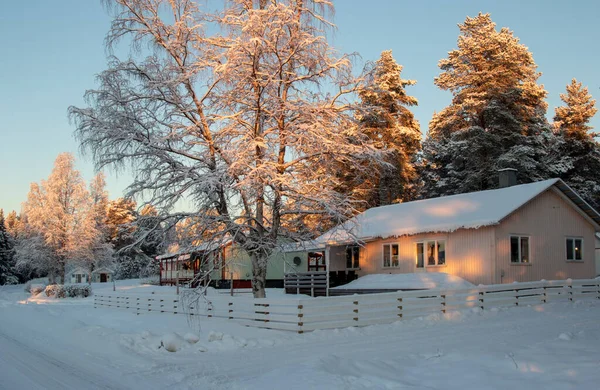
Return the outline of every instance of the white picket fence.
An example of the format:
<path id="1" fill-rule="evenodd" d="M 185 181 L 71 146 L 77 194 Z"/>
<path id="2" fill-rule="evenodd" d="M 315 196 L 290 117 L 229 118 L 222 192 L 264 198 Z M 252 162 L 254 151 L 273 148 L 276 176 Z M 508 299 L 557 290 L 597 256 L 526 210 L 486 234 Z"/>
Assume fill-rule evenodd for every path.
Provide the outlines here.
<path id="1" fill-rule="evenodd" d="M 260 299 L 220 296 L 208 297 L 197 306 L 185 308 L 179 296 L 167 295 L 127 294 L 97 294 L 94 298 L 95 307 L 104 306 L 128 309 L 139 314 L 146 312 L 179 313 L 231 319 L 248 326 L 293 331 L 301 333 L 314 330 L 389 323 L 404 319 L 426 316 L 431 314 L 476 308 L 486 310 L 496 307 L 517 306 L 586 299 L 600 299 L 600 279 L 581 280 L 545 281 L 483 286 L 470 289 L 460 289 L 444 290 L 439 289 L 345 296 L 290 299 Z"/>

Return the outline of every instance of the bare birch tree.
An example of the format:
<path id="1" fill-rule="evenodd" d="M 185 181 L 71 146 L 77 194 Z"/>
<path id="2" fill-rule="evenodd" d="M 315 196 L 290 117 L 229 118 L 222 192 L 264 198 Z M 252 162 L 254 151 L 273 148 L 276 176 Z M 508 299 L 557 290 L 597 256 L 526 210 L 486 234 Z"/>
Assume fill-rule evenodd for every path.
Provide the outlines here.
<path id="1" fill-rule="evenodd" d="M 205 240 L 221 241 L 224 235 L 231 237 L 252 259 L 254 297 L 264 297 L 267 263 L 281 236 L 295 236 L 282 225 L 282 221 L 312 215 L 322 215 L 340 222 L 354 213 L 353 200 L 336 191 L 334 168 L 342 163 L 364 170 L 379 160 L 379 154 L 357 130 L 352 120 L 350 98 L 357 84 L 351 73 L 351 60 L 346 56 L 338 56 L 327 43 L 326 34 L 333 26 L 326 17 L 334 9 L 330 0 L 228 0 L 222 13 L 208 13 L 191 0 L 106 0 L 114 19 L 106 39 L 109 49 L 123 38 L 134 47 L 128 60 L 110 57 L 109 68 L 98 76 L 99 88 L 86 91 L 87 108 L 70 107 L 70 115 L 76 126 L 76 134 L 85 150 L 90 151 L 98 167 L 132 165 L 135 178 L 129 189 L 130 195 L 145 195 L 149 203 L 159 207 L 167 225 L 174 227 L 178 220 L 192 217 L 211 233 Z M 174 206 L 184 198 L 192 205 L 190 212 L 176 212 Z"/>
<path id="2" fill-rule="evenodd" d="M 74 157 L 69 153 L 62 153 L 56 159 L 54 168 L 47 180 L 43 180 L 40 185 L 32 183 L 28 198 L 24 205 L 23 210 L 26 217 L 22 242 L 17 247 L 17 262 L 23 267 L 29 266 L 41 272 L 48 272 L 51 283 L 55 281 L 57 276 L 62 284 L 65 278 L 65 266 L 68 261 L 80 261 L 80 259 L 92 257 L 90 241 L 94 235 L 90 230 L 94 228 L 89 218 L 90 197 L 80 173 L 74 167 Z"/>

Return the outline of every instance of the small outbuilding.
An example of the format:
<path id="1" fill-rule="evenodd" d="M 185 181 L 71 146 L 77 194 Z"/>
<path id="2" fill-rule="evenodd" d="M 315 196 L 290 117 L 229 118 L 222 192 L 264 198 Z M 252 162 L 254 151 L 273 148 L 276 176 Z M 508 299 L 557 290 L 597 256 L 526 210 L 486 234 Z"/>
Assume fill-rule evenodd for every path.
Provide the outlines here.
<path id="1" fill-rule="evenodd" d="M 95 269 L 92 273 L 92 282 L 97 283 L 104 283 L 111 282 L 113 278 L 113 272 L 111 269 L 104 267 L 100 267 L 102 268 Z"/>
<path id="2" fill-rule="evenodd" d="M 89 273 L 87 270 L 81 267 L 75 267 L 69 272 L 67 277 L 65 279 L 71 283 L 72 284 L 88 283 Z"/>

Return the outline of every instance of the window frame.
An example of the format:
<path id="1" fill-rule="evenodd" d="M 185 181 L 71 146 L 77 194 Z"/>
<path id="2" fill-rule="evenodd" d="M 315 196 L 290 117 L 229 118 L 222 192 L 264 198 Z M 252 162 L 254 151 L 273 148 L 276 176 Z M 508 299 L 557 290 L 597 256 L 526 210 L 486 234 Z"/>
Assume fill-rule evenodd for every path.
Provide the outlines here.
<path id="1" fill-rule="evenodd" d="M 528 265 L 532 264 L 531 241 L 531 236 L 523 234 L 509 234 L 509 257 L 511 265 Z M 517 237 L 518 241 L 518 262 L 512 262 L 512 239 Z M 522 239 L 527 237 L 527 250 L 528 258 L 526 262 L 523 261 L 522 250 Z"/>
<path id="2" fill-rule="evenodd" d="M 400 253 L 399 255 L 400 244 L 397 242 L 391 242 L 389 243 L 382 243 L 382 268 L 385 269 L 390 269 L 399 268 L 400 266 Z M 387 246 L 389 246 L 390 259 L 390 265 L 388 266 L 385 265 L 385 257 L 384 253 L 386 245 Z M 397 246 L 396 265 L 394 265 L 393 254 L 393 246 Z"/>
<path id="3" fill-rule="evenodd" d="M 566 261 L 571 262 L 580 263 L 584 262 L 584 238 L 579 236 L 567 236 L 566 235 L 565 240 Z M 580 249 L 581 255 L 581 259 L 576 259 L 575 253 L 575 241 L 578 240 L 581 242 Z M 573 258 L 569 258 L 568 248 L 568 244 L 567 244 L 569 240 L 573 241 L 572 249 L 573 247 Z"/>
<path id="4" fill-rule="evenodd" d="M 347 245 L 345 249 L 346 261 L 346 270 L 360 270 L 360 250 L 361 246 L 359 245 Z M 352 267 L 348 267 L 348 250 L 351 250 L 352 256 L 351 254 Z M 354 255 L 354 249 L 358 250 L 357 251 L 357 255 L 356 262 L 353 260 L 355 260 Z"/>
<path id="5" fill-rule="evenodd" d="M 415 252 L 415 268 L 420 269 L 424 269 L 428 267 L 443 267 L 447 266 L 447 244 L 447 237 L 442 239 L 425 239 L 414 242 Z M 429 264 L 427 252 L 428 246 L 432 241 L 434 244 L 434 258 L 435 264 Z M 419 243 L 423 245 L 423 266 L 419 268 L 418 257 L 418 247 Z M 444 263 L 440 264 L 439 261 L 439 244 L 441 242 L 443 243 L 444 251 Z"/>

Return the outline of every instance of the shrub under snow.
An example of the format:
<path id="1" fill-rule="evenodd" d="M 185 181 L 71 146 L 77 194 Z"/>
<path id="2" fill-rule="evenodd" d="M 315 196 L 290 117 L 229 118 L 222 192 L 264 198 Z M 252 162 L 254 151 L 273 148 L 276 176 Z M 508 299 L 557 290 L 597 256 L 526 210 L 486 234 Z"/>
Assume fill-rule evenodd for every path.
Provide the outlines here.
<path id="1" fill-rule="evenodd" d="M 26 291 L 31 293 L 32 296 L 36 296 L 41 293 L 45 291 L 46 286 L 44 285 L 33 285 L 29 284 L 28 287 L 26 285 Z"/>
<path id="2" fill-rule="evenodd" d="M 185 342 L 185 340 L 180 336 L 174 333 L 170 333 L 165 335 L 161 339 L 161 344 L 167 351 L 172 352 L 176 352 L 181 349 Z"/>
<path id="3" fill-rule="evenodd" d="M 90 296 L 92 292 L 92 289 L 90 285 L 78 284 L 74 284 L 70 285 L 65 285 L 64 288 L 67 296 L 70 297 L 85 297 L 83 298 Z"/>
<path id="4" fill-rule="evenodd" d="M 45 292 L 46 296 L 50 297 L 59 298 L 64 298 L 66 297 L 66 293 L 63 285 L 56 284 L 52 284 L 47 286 L 46 285 Z"/>

